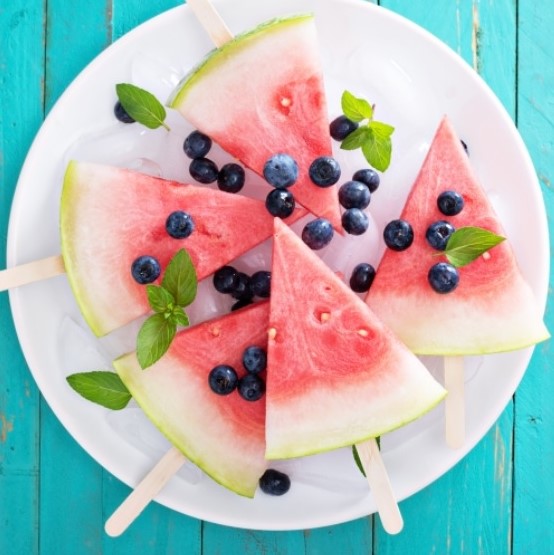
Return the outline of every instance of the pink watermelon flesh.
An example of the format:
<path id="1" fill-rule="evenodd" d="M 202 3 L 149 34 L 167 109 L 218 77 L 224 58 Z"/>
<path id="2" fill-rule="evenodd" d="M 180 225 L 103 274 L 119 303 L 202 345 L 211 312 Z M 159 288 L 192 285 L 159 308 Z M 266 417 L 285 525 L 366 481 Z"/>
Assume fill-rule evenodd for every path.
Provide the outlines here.
<path id="1" fill-rule="evenodd" d="M 269 22 L 213 51 L 205 61 L 188 75 L 174 94 L 171 105 L 182 113 L 190 122 L 217 142 L 228 152 L 261 175 L 266 161 L 276 153 L 283 152 L 292 156 L 299 164 L 299 179 L 290 189 L 297 202 L 316 215 L 328 219 L 336 229 L 341 230 L 340 212 L 335 186 L 323 189 L 314 185 L 309 179 L 308 168 L 316 157 L 332 155 L 323 80 L 314 21 L 312 15 L 303 15 Z"/>
<path id="2" fill-rule="evenodd" d="M 414 231 L 414 242 L 407 250 L 400 252 L 386 250 L 367 298 L 367 303 L 413 352 L 420 354 L 441 355 L 456 355 L 490 353 L 519 349 L 550 337 L 542 321 L 541 312 L 530 288 L 520 273 L 509 241 L 504 241 L 470 264 L 459 269 L 460 280 L 457 288 L 449 294 L 440 294 L 431 289 L 427 279 L 429 268 L 435 263 L 446 260 L 444 256 L 435 256 L 438 252 L 428 245 L 424 235 L 428 226 L 439 219 L 449 221 L 454 227 L 479 226 L 505 237 L 503 229 L 484 191 L 478 182 L 465 152 L 449 120 L 445 118 L 440 125 L 400 217 L 410 222 Z M 456 216 L 445 216 L 437 209 L 437 196 L 445 190 L 455 190 L 463 196 L 465 203 L 463 210 Z"/>
<path id="3" fill-rule="evenodd" d="M 363 301 L 356 295 L 281 221 L 276 219 L 275 227 L 270 308 L 270 328 L 268 346 L 266 433 L 266 457 L 270 459 L 302 456 L 353 444 L 392 430 L 416 418 L 436 405 L 445 396 L 445 391 L 432 377 L 423 365 L 376 317 Z"/>
<path id="4" fill-rule="evenodd" d="M 246 197 L 160 179 L 125 169 L 72 161 L 67 168 L 61 202 L 61 232 L 63 257 L 69 280 L 84 317 L 96 335 L 103 335 L 149 312 L 145 287 L 134 281 L 131 274 L 131 264 L 140 255 L 151 255 L 159 260 L 163 271 L 172 256 L 181 248 L 185 248 L 190 254 L 200 280 L 271 236 L 273 231 L 273 222 L 263 203 Z M 165 230 L 166 217 L 175 210 L 183 210 L 192 215 L 196 230 L 186 239 L 173 239 Z M 289 218 L 293 221 L 305 213 L 301 208 Z"/>
<path id="5" fill-rule="evenodd" d="M 146 370 L 141 369 L 133 352 L 113 362 L 116 370 L 136 401 L 152 421 L 174 446 L 218 483 L 241 495 L 253 497 L 260 477 L 265 471 L 267 463 L 264 457 L 265 443 L 265 397 L 253 402 L 244 400 L 236 390 L 225 396 L 215 394 L 209 387 L 208 376 L 212 368 L 219 364 L 230 364 L 241 378 L 245 373 L 241 363 L 243 350 L 250 345 L 266 346 L 269 303 L 262 302 L 177 333 L 169 350 L 158 362 Z"/>

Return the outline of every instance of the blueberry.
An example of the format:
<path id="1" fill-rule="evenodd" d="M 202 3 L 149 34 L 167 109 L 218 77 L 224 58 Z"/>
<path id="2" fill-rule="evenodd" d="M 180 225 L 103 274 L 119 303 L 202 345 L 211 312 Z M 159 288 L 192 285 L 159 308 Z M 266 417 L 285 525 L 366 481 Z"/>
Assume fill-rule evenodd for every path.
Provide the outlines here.
<path id="1" fill-rule="evenodd" d="M 453 291 L 457 286 L 459 282 L 459 275 L 457 269 L 450 264 L 444 262 L 440 262 L 431 267 L 428 273 L 428 280 L 432 288 L 437 292 L 443 294 Z"/>
<path id="2" fill-rule="evenodd" d="M 253 294 L 258 297 L 263 298 L 270 298 L 271 276 L 271 272 L 267 271 L 258 271 L 253 274 L 250 279 L 250 288 Z"/>
<path id="3" fill-rule="evenodd" d="M 221 364 L 214 367 L 210 372 L 208 378 L 209 385 L 213 392 L 219 395 L 227 395 L 233 392 L 239 382 L 237 374 L 234 368 L 228 365 Z"/>
<path id="4" fill-rule="evenodd" d="M 183 147 L 184 152 L 189 158 L 194 159 L 203 158 L 207 155 L 211 148 L 212 142 L 210 138 L 204 134 L 198 131 L 194 131 L 188 135 L 184 142 Z"/>
<path id="5" fill-rule="evenodd" d="M 252 299 L 240 299 L 235 302 L 231 307 L 231 311 L 235 311 L 243 308 L 252 304 L 254 304 L 253 303 Z"/>
<path id="6" fill-rule="evenodd" d="M 405 220 L 397 219 L 388 223 L 384 230 L 383 235 L 386 245 L 391 249 L 397 251 L 402 251 L 408 248 L 412 244 L 414 237 L 413 229 L 409 223 Z"/>
<path id="7" fill-rule="evenodd" d="M 309 173 L 310 178 L 315 185 L 322 187 L 328 187 L 334 185 L 340 179 L 341 171 L 339 164 L 334 158 L 327 156 L 323 156 L 314 160 L 310 166 Z"/>
<path id="8" fill-rule="evenodd" d="M 221 293 L 225 294 L 229 294 L 234 291 L 237 286 L 239 278 L 238 277 L 238 271 L 234 267 L 230 266 L 223 266 L 214 273 L 213 279 L 213 283 L 216 290 Z"/>
<path id="9" fill-rule="evenodd" d="M 295 160 L 290 156 L 284 153 L 274 154 L 264 165 L 263 170 L 264 177 L 269 184 L 280 189 L 286 188 L 294 184 L 298 177 L 298 166 Z"/>
<path id="10" fill-rule="evenodd" d="M 278 496 L 282 495 L 288 492 L 291 484 L 289 476 L 283 473 L 273 469 L 267 469 L 259 480 L 260 489 L 266 494 Z"/>
<path id="11" fill-rule="evenodd" d="M 355 181 L 359 181 L 365 184 L 368 188 L 371 193 L 375 192 L 378 188 L 380 183 L 380 179 L 379 175 L 375 170 L 368 168 L 362 169 L 355 172 L 352 179 Z"/>
<path id="12" fill-rule="evenodd" d="M 342 141 L 355 130 L 358 128 L 358 123 L 352 121 L 345 116 L 341 115 L 332 121 L 330 125 L 330 131 L 331 137 L 337 141 Z"/>
<path id="13" fill-rule="evenodd" d="M 295 208 L 295 202 L 294 197 L 290 191 L 283 189 L 274 189 L 266 197 L 265 205 L 270 214 L 275 217 L 286 218 L 292 214 Z"/>
<path id="14" fill-rule="evenodd" d="M 122 105 L 120 101 L 117 101 L 114 107 L 114 115 L 120 122 L 128 124 L 135 122 L 135 119 L 130 116 L 127 112 Z"/>
<path id="15" fill-rule="evenodd" d="M 351 235 L 360 235 L 366 232 L 370 223 L 367 215 L 363 211 L 358 208 L 350 208 L 343 213 L 341 220 L 344 230 Z"/>
<path id="16" fill-rule="evenodd" d="M 368 188 L 364 183 L 357 181 L 348 181 L 340 187 L 338 197 L 339 195 L 339 202 L 345 209 L 354 208 L 364 209 L 369 205 L 371 198 L 371 194 Z"/>
<path id="17" fill-rule="evenodd" d="M 358 293 L 362 293 L 368 291 L 375 277 L 375 269 L 370 263 L 360 263 L 353 269 L 349 284 L 352 290 Z"/>
<path id="18" fill-rule="evenodd" d="M 151 256 L 145 255 L 139 257 L 132 262 L 131 272 L 134 279 L 140 284 L 148 284 L 153 282 L 159 277 L 161 270 L 158 260 Z"/>
<path id="19" fill-rule="evenodd" d="M 260 399 L 265 392 L 265 381 L 256 374 L 248 373 L 239 380 L 238 385 L 238 392 L 242 398 L 248 401 L 256 401 Z"/>
<path id="20" fill-rule="evenodd" d="M 238 300 L 252 300 L 253 294 L 250 288 L 250 277 L 246 274 L 238 271 L 238 276 L 237 281 L 234 288 L 231 292 L 232 297 Z"/>
<path id="21" fill-rule="evenodd" d="M 183 211 L 173 211 L 168 217 L 165 224 L 167 233 L 173 238 L 180 239 L 189 237 L 195 228 L 194 222 L 190 214 Z"/>
<path id="22" fill-rule="evenodd" d="M 437 221 L 429 226 L 426 232 L 426 238 L 431 247 L 438 250 L 445 250 L 448 241 L 451 235 L 454 233 L 455 229 L 449 222 L 443 221 Z"/>
<path id="23" fill-rule="evenodd" d="M 228 163 L 223 166 L 219 172 L 217 178 L 218 188 L 223 191 L 230 193 L 237 193 L 243 188 L 245 181 L 245 171 L 241 166 L 235 163 Z"/>
<path id="24" fill-rule="evenodd" d="M 267 355 L 266 351 L 262 348 L 257 346 L 250 346 L 245 349 L 243 354 L 242 361 L 244 367 L 246 371 L 250 373 L 255 374 L 259 373 L 266 369 L 267 365 Z"/>
<path id="25" fill-rule="evenodd" d="M 323 218 L 319 218 L 307 223 L 302 232 L 302 240 L 313 250 L 319 250 L 329 244 L 333 237 L 333 229 L 331 223 L 327 220 Z"/>
<path id="26" fill-rule="evenodd" d="M 438 196 L 437 201 L 437 206 L 440 212 L 448 216 L 453 216 L 459 214 L 462 210 L 464 206 L 464 200 L 462 196 L 458 193 L 452 190 L 448 190 L 443 192 Z"/>
<path id="27" fill-rule="evenodd" d="M 198 158 L 191 161 L 189 168 L 190 175 L 197 181 L 204 184 L 215 182 L 218 176 L 218 169 L 216 165 L 212 160 L 205 158 Z"/>

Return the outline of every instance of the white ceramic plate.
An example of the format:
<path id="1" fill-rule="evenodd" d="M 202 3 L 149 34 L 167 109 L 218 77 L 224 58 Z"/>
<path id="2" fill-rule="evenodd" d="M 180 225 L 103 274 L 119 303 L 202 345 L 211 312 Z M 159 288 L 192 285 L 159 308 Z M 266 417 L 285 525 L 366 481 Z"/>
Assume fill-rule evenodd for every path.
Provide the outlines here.
<path id="1" fill-rule="evenodd" d="M 393 162 L 371 204 L 372 224 L 379 227 L 398 214 L 440 119 L 446 112 L 469 147 L 471 159 L 503 222 L 522 269 L 540 301 L 545 302 L 548 270 L 548 241 L 544 206 L 530 159 L 509 117 L 489 89 L 459 57 L 417 26 L 381 8 L 354 0 L 281 0 L 277 1 L 232 0 L 214 2 L 234 33 L 245 30 L 270 17 L 311 9 L 316 15 L 332 117 L 338 115 L 340 92 L 346 88 L 376 103 L 379 118 L 396 126 Z M 175 132 L 145 131 L 113 121 L 114 83 L 131 80 L 165 98 L 178 78 L 212 47 L 188 8 L 182 6 L 149 21 L 118 41 L 87 67 L 63 95 L 46 120 L 28 156 L 18 185 L 9 228 L 8 261 L 11 266 L 59 253 L 58 215 L 61 180 L 69 156 L 137 167 L 169 177 L 187 179 L 186 162 L 179 146 L 189 128 L 172 116 Z M 10 297 L 20 343 L 38 385 L 54 412 L 77 441 L 104 467 L 129 485 L 135 485 L 169 447 L 136 406 L 113 413 L 83 400 L 66 385 L 65 376 L 73 372 L 109 367 L 109 359 L 126 344 L 125 334 L 102 340 L 95 339 L 84 325 L 64 275 L 12 291 Z M 294 487 L 281 499 L 259 494 L 253 500 L 243 499 L 218 486 L 191 465 L 184 466 L 158 498 L 159 502 L 186 514 L 227 525 L 266 529 L 306 528 L 341 522 L 374 512 L 375 506 L 364 479 L 354 466 L 348 449 L 274 465 L 290 473 Z M 501 355 L 467 359 L 467 444 L 461 451 L 448 450 L 443 440 L 442 407 L 383 439 L 383 454 L 398 500 L 411 495 L 439 477 L 465 455 L 494 423 L 516 388 L 530 359 L 530 350 Z M 338 267 L 360 261 L 346 247 L 347 256 L 335 249 L 325 256 Z M 339 152 L 345 175 L 362 165 L 362 159 Z M 377 262 L 382 249 L 376 234 L 368 239 L 369 261 Z M 429 358 L 424 361 L 438 377 L 441 360 Z M 197 320 L 206 314 L 197 309 Z"/>

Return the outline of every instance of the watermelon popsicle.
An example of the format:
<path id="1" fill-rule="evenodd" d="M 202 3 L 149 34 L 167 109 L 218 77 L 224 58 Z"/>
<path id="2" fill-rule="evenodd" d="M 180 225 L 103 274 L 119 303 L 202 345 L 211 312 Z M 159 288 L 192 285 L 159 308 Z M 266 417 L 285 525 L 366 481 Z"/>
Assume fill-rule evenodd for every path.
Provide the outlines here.
<path id="1" fill-rule="evenodd" d="M 472 168 L 468 157 L 450 121 L 445 117 L 440 124 L 399 219 L 410 224 L 413 230 L 413 243 L 403 250 L 386 249 L 366 301 L 375 312 L 414 353 L 422 355 L 441 355 L 445 357 L 446 382 L 450 385 L 446 414 L 447 438 L 452 447 L 459 447 L 463 439 L 463 356 L 496 353 L 523 348 L 547 339 L 549 334 L 544 325 L 541 311 L 530 287 L 525 281 L 519 269 L 509 241 L 504 241 L 466 265 L 455 269 L 459 277 L 459 285 L 449 292 L 434 290 L 428 277 L 431 267 L 448 261 L 426 238 L 429 228 L 437 222 L 446 222 L 454 228 L 479 227 L 505 237 L 502 226 Z M 449 190 L 463 199 L 461 205 L 448 215 L 439 207 L 438 196 Z"/>

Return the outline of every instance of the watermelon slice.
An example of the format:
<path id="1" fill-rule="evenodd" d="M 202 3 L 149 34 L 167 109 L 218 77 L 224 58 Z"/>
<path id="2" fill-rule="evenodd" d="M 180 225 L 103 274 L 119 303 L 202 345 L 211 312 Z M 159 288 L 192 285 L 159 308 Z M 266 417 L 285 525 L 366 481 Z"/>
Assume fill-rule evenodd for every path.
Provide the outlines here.
<path id="1" fill-rule="evenodd" d="M 420 416 L 442 400 L 446 392 L 432 377 L 423 365 L 375 316 L 365 303 L 346 286 L 286 225 L 276 218 L 275 226 L 270 307 L 270 326 L 268 347 L 266 431 L 266 457 L 270 459 L 303 456 L 357 443 L 392 430 Z"/>
<path id="2" fill-rule="evenodd" d="M 479 226 L 505 237 L 503 229 L 472 169 L 468 158 L 449 120 L 445 118 L 440 125 L 400 217 L 410 222 L 414 231 L 414 242 L 407 250 L 399 252 L 386 249 L 366 301 L 375 312 L 407 345 L 414 353 L 434 355 L 459 355 L 492 353 L 522 348 L 546 339 L 550 336 L 543 323 L 540 309 L 529 286 L 522 277 L 509 242 L 505 241 L 465 267 L 459 268 L 459 286 L 449 294 L 438 294 L 429 286 L 427 275 L 430 267 L 445 257 L 436 257 L 437 251 L 430 247 L 425 238 L 426 227 L 438 220 L 448 220 L 454 227 Z M 456 216 L 445 216 L 437 208 L 437 195 L 448 189 L 455 190 L 463 196 L 465 203 L 463 210 Z"/>
<path id="3" fill-rule="evenodd" d="M 271 236 L 273 231 L 272 219 L 262 202 L 241 196 L 160 179 L 125 169 L 71 161 L 66 172 L 61 203 L 61 237 L 63 258 L 70 283 L 84 317 L 96 335 L 103 335 L 149 312 L 145 288 L 134 281 L 130 271 L 133 260 L 142 255 L 151 255 L 158 259 L 163 269 L 174 254 L 183 246 L 189 252 L 200 280 Z M 196 230 L 186 239 L 174 239 L 165 231 L 165 222 L 168 215 L 175 210 L 184 210 L 192 215 Z M 298 210 L 290 217 L 293 221 L 306 212 Z"/>
<path id="4" fill-rule="evenodd" d="M 190 122 L 250 168 L 261 175 L 264 164 L 274 154 L 284 152 L 294 157 L 299 166 L 299 180 L 290 188 L 296 200 L 315 215 L 328 219 L 336 229 L 341 230 L 340 212 L 335 187 L 323 189 L 314 185 L 309 179 L 308 168 L 315 158 L 331 154 L 329 127 L 315 25 L 312 15 L 302 15 L 269 21 L 245 34 L 239 36 L 213 52 L 182 81 L 170 101 L 170 105 L 180 111 Z"/>
<path id="5" fill-rule="evenodd" d="M 266 346 L 269 303 L 262 302 L 182 331 L 177 334 L 168 352 L 156 363 L 146 371 L 141 369 L 134 353 L 122 356 L 114 362 L 115 369 L 139 405 L 170 442 L 218 483 L 243 496 L 253 497 L 260 477 L 268 465 L 264 458 L 265 442 L 265 398 L 252 402 L 246 401 L 235 391 L 225 396 L 214 394 L 208 385 L 208 374 L 217 364 L 228 364 L 234 367 L 240 377 L 245 374 L 241 362 L 243 350 L 250 345 Z"/>

